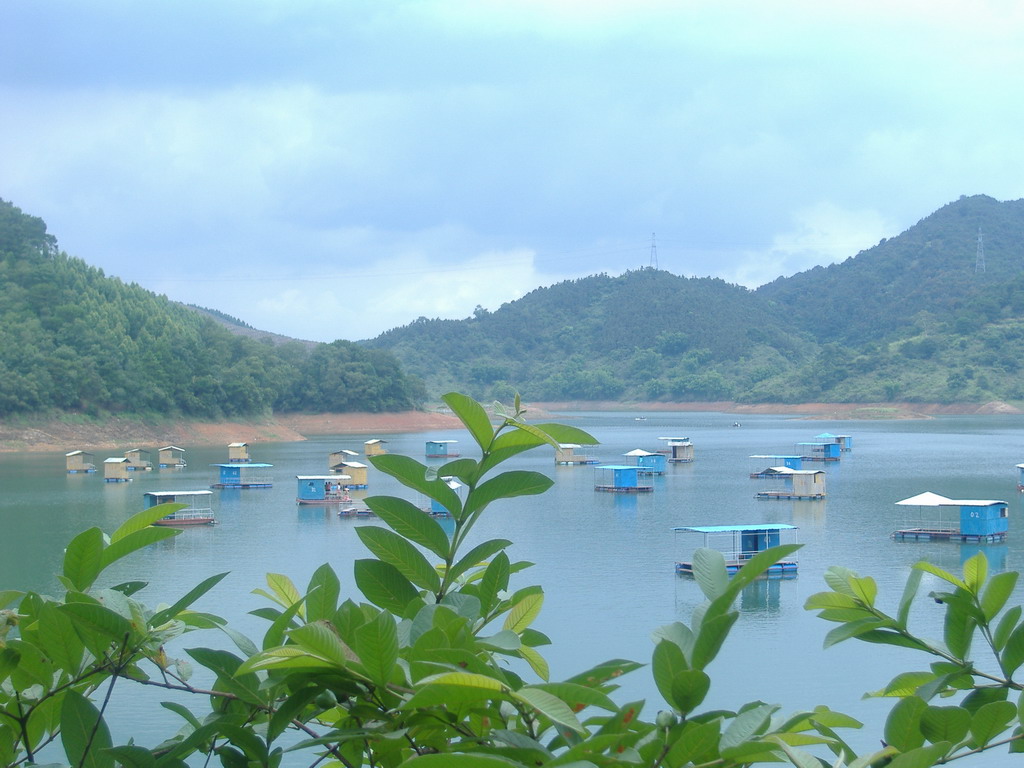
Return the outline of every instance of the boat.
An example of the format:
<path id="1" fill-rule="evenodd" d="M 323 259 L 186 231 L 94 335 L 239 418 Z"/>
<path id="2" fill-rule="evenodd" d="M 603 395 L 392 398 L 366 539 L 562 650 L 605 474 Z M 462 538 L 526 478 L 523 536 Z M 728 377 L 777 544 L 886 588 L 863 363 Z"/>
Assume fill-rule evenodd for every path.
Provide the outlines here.
<path id="1" fill-rule="evenodd" d="M 182 503 L 187 506 L 153 522 L 153 525 L 178 527 L 183 526 L 206 525 L 212 525 L 217 523 L 212 507 L 212 490 L 185 490 L 183 491 L 156 491 L 144 493 L 145 507 L 147 509 L 163 504 L 172 503 Z"/>
<path id="2" fill-rule="evenodd" d="M 787 524 L 767 523 L 744 525 L 685 526 L 671 529 L 683 540 L 680 545 L 689 555 L 689 560 L 681 560 L 674 563 L 677 574 L 693 576 L 694 572 L 694 551 L 699 548 L 717 549 L 723 556 L 728 574 L 733 576 L 755 555 L 771 547 L 797 543 L 797 527 Z M 797 556 L 793 553 L 769 566 L 764 575 L 770 578 L 791 578 L 796 576 L 798 568 Z"/>

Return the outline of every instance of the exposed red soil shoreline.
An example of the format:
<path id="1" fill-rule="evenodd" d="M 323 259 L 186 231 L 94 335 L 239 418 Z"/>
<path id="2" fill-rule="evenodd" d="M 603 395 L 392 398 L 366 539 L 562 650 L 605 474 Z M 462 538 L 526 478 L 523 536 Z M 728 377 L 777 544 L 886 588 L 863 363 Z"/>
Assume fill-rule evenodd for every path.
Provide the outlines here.
<path id="1" fill-rule="evenodd" d="M 397 413 L 284 414 L 263 420 L 206 422 L 187 420 L 149 421 L 143 419 L 113 418 L 97 423 L 58 419 L 42 421 L 0 421 L 0 452 L 34 452 L 105 449 L 124 450 L 135 447 L 218 445 L 236 441 L 255 443 L 300 441 L 311 435 L 336 434 L 385 434 L 458 428 L 462 424 L 453 414 L 437 411 L 409 411 Z M 810 419 L 906 419 L 929 418 L 939 415 L 1021 414 L 1021 408 L 1002 402 L 979 404 L 864 403 L 742 404 L 727 402 L 657 403 L 579 402 L 527 403 L 526 417 L 530 420 L 557 418 L 561 414 L 571 421 L 573 411 L 668 411 L 721 412 L 733 414 L 794 414 Z"/>

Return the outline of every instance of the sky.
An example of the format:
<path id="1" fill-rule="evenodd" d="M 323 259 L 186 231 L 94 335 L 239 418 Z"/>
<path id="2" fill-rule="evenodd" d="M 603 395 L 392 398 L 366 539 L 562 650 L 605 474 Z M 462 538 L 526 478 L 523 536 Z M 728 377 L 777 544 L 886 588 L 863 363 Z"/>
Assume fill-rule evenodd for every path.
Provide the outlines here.
<path id="1" fill-rule="evenodd" d="M 260 329 L 309 340 L 366 339 L 421 318 L 464 318 L 565 280 L 653 266 L 683 276 L 713 276 L 751 288 L 813 267 L 841 261 L 901 232 L 960 195 L 985 194 L 1003 201 L 1024 197 L 1024 80 L 1024 4 L 1014 0 L 747 0 L 215 0 L 138 3 L 131 0 L 5 0 L 0 5 L 0 198 L 45 221 L 63 250 L 112 276 L 183 302 L 220 310 Z"/>

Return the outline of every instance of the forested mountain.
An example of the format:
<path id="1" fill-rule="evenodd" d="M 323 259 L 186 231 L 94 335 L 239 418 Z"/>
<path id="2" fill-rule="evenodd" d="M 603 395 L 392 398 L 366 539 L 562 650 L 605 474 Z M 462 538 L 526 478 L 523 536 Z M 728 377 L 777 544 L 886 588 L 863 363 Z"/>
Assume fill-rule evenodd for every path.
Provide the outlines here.
<path id="1" fill-rule="evenodd" d="M 600 275 L 539 289 L 490 313 L 482 310 L 462 321 L 420 319 L 366 343 L 392 352 L 412 371 L 425 379 L 431 393 L 457 387 L 479 398 L 506 398 L 513 389 L 532 400 L 609 399 L 869 402 L 891 400 L 946 402 L 1024 399 L 1024 387 L 1017 374 L 1024 355 L 1024 201 L 1003 202 L 977 195 L 949 204 L 905 232 L 836 265 L 816 268 L 751 291 L 708 278 L 690 280 L 647 268 L 614 278 Z M 979 231 L 983 240 L 984 270 L 979 271 Z"/>
<path id="2" fill-rule="evenodd" d="M 41 219 L 27 215 L 11 204 L 0 200 L 0 416 L 57 411 L 88 413 L 150 413 L 207 417 L 266 414 L 272 411 L 384 411 L 416 407 L 423 399 L 422 383 L 405 376 L 393 354 L 342 341 L 311 347 L 295 342 L 278 345 L 234 335 L 210 318 L 132 284 L 126 284 L 62 252 Z"/>

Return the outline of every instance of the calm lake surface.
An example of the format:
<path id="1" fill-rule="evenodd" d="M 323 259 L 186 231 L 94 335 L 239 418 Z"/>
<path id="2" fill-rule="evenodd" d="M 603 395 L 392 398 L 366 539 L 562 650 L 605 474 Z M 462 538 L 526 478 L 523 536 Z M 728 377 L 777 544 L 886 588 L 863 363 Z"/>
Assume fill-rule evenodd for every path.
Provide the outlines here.
<path id="1" fill-rule="evenodd" d="M 628 463 L 621 455 L 637 447 L 654 451 L 664 446 L 661 436 L 690 436 L 696 448 L 693 464 L 669 465 L 665 476 L 652 478 L 654 493 L 633 495 L 594 492 L 595 470 L 589 466 L 555 466 L 551 449 L 539 449 L 509 464 L 545 472 L 556 482 L 544 496 L 513 500 L 492 507 L 475 530 L 477 541 L 500 536 L 514 541 L 510 557 L 535 563 L 513 585 L 542 584 L 546 594 L 544 609 L 535 626 L 554 640 L 544 651 L 556 680 L 613 657 L 650 662 L 652 629 L 677 620 L 687 621 L 703 597 L 693 580 L 674 575 L 673 562 L 684 554 L 670 529 L 676 526 L 776 522 L 800 526 L 800 572 L 797 579 L 756 583 L 742 594 L 741 617 L 723 651 L 710 668 L 712 693 L 704 707 L 734 708 L 756 699 L 779 704 L 787 712 L 825 704 L 863 720 L 866 728 L 849 739 L 863 749 L 875 748 L 890 701 L 861 699 L 863 693 L 883 687 L 898 671 L 925 668 L 926 658 L 907 651 L 849 641 L 824 651 L 821 643 L 831 626 L 801 608 L 808 595 L 824 589 L 822 574 L 829 565 L 842 565 L 877 579 L 881 605 L 893 612 L 912 564 L 923 559 L 955 571 L 978 547 L 951 543 L 895 543 L 889 537 L 897 522 L 896 501 L 928 490 L 953 498 L 1000 499 L 1010 502 L 1009 542 L 983 546 L 993 571 L 1024 567 L 1024 536 L 1015 465 L 1024 461 L 1024 416 L 954 417 L 907 421 L 816 421 L 780 416 L 744 416 L 734 428 L 735 415 L 708 413 L 648 413 L 638 422 L 632 413 L 587 412 L 556 419 L 590 431 L 602 444 L 585 450 L 606 463 Z M 214 491 L 219 526 L 193 528 L 118 565 L 107 584 L 138 578 L 151 584 L 140 596 L 149 605 L 175 600 L 208 575 L 229 570 L 230 575 L 195 607 L 222 616 L 251 637 L 262 639 L 263 623 L 247 613 L 267 603 L 250 591 L 265 586 L 265 573 L 287 573 L 302 590 L 320 563 L 332 564 L 352 597 L 351 562 L 367 555 L 353 529 L 376 520 L 339 518 L 330 508 L 296 506 L 296 474 L 326 474 L 328 453 L 344 448 L 360 451 L 369 434 L 314 438 L 300 443 L 258 443 L 250 447 L 253 461 L 273 463 L 274 488 Z M 105 483 L 101 474 L 104 455 L 96 454 L 97 475 L 66 475 L 63 453 L 0 454 L 0 524 L 3 530 L 0 587 L 56 593 L 63 547 L 79 530 L 96 525 L 109 532 L 142 506 L 145 491 L 204 489 L 217 479 L 211 463 L 227 461 L 227 447 L 186 448 L 187 468 L 135 473 L 132 483 Z M 854 435 L 853 448 L 837 463 L 804 463 L 827 472 L 827 498 L 821 502 L 755 500 L 754 492 L 771 486 L 747 475 L 768 465 L 749 455 L 797 453 L 796 444 L 823 432 Z M 115 739 L 134 734 L 143 744 L 176 730 L 175 718 L 157 704 L 168 695 L 148 688 L 114 710 Z M 438 465 L 440 461 L 423 459 L 426 439 L 455 439 L 462 455 L 475 456 L 468 433 L 457 431 L 385 436 L 388 450 Z M 648 717 L 664 706 L 646 669 L 625 677 L 617 701 L 645 698 Z M 911 615 L 920 633 L 941 638 L 941 611 L 924 598 Z M 395 494 L 420 503 L 413 494 L 371 468 L 368 489 L 352 495 Z M 231 647 L 222 635 L 195 633 L 180 647 Z M 1009 764 L 1009 756 L 992 754 L 960 762 L 991 767 Z M 921 594 L 938 585 L 926 575 Z M 1014 600 L 1024 602 L 1024 583 Z"/>

